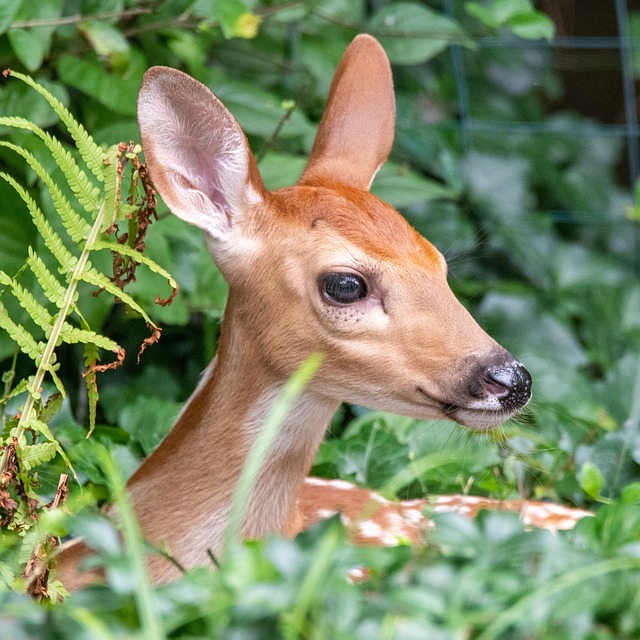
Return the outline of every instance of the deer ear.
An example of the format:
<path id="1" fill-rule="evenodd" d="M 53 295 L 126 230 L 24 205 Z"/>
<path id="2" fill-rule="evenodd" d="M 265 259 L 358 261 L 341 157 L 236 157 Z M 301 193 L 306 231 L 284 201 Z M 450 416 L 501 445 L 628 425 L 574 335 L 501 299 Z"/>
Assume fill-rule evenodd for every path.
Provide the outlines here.
<path id="1" fill-rule="evenodd" d="M 309 161 L 299 181 L 300 185 L 314 185 L 324 183 L 339 183 L 368 190 L 375 175 L 389 155 L 393 143 L 395 116 L 395 104 L 392 75 L 389 61 L 382 47 L 375 38 L 362 33 L 354 39 L 347 49 L 336 71 L 330 90 L 326 108 L 319 127 Z"/>
<path id="2" fill-rule="evenodd" d="M 258 203 L 264 195 L 264 186 L 246 138 L 238 123 L 220 101 L 208 88 L 180 71 L 163 67 L 153 67 L 145 74 L 138 98 L 138 119 L 146 162 L 155 185 L 171 211 L 184 220 L 205 230 L 213 238 L 221 238 L 231 231 L 248 206 Z"/>

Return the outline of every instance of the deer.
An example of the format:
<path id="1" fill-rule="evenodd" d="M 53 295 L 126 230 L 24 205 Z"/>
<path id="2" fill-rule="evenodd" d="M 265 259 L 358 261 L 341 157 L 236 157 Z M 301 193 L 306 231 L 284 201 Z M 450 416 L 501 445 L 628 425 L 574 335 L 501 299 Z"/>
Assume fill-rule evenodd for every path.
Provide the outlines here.
<path id="1" fill-rule="evenodd" d="M 295 186 L 267 192 L 241 126 L 210 89 L 178 70 L 153 66 L 144 76 L 138 99 L 138 119 L 146 164 L 156 188 L 173 214 L 204 231 L 214 261 L 230 286 L 217 352 L 165 440 L 142 464 L 127 483 L 128 493 L 144 538 L 157 545 L 166 545 L 184 568 L 208 562 L 207 551 L 220 552 L 234 492 L 247 456 L 285 382 L 312 353 L 321 353 L 321 365 L 291 407 L 261 466 L 247 502 L 239 533 L 242 538 L 261 538 L 273 533 L 292 536 L 319 519 L 338 512 L 357 528 L 359 514 L 366 512 L 370 526 L 353 533 L 361 542 L 385 544 L 401 537 L 418 542 L 425 523 L 422 500 L 393 503 L 372 492 L 346 482 L 307 477 L 328 424 L 341 403 L 348 402 L 419 419 L 447 419 L 477 431 L 488 431 L 511 417 L 531 400 L 532 379 L 525 367 L 481 328 L 447 285 L 447 264 L 441 253 L 388 204 L 369 192 L 371 183 L 392 149 L 395 121 L 395 98 L 390 63 L 380 43 L 370 35 L 360 34 L 349 45 L 336 71 L 308 162 Z M 57 559 L 57 575 L 70 590 L 96 578 L 78 568 L 89 551 L 81 540 L 65 544 Z M 178 576 L 176 565 L 160 555 L 151 555 L 147 564 L 151 581 L 162 582 Z M 474 510 L 493 501 L 452 496 L 440 499 L 440 508 Z M 560 527 L 565 516 L 572 522 L 583 515 L 561 507 L 538 518 Z M 522 511 L 524 501 L 492 506 Z"/>

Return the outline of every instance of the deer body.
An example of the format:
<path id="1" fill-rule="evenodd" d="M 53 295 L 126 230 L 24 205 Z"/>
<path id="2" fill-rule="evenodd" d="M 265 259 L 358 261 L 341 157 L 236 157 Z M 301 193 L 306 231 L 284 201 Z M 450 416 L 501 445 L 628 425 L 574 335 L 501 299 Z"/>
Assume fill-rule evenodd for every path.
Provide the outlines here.
<path id="1" fill-rule="evenodd" d="M 273 531 L 294 535 L 311 519 L 305 510 L 316 509 L 313 483 L 303 484 L 333 412 L 345 401 L 424 419 L 449 418 L 474 429 L 489 429 L 505 420 L 529 401 L 531 380 L 525 369 L 477 325 L 447 286 L 445 260 L 394 209 L 367 191 L 392 147 L 395 109 L 390 67 L 384 51 L 371 36 L 358 36 L 347 50 L 336 73 L 308 165 L 296 186 L 267 193 L 243 132 L 228 111 L 208 89 L 179 71 L 156 67 L 147 72 L 140 92 L 138 111 L 143 147 L 151 176 L 169 208 L 181 218 L 204 229 L 213 258 L 230 285 L 218 353 L 167 438 L 130 479 L 128 488 L 144 536 L 154 543 L 167 543 L 178 560 L 187 567 L 205 562 L 207 548 L 218 553 L 240 471 L 271 406 L 287 379 L 313 352 L 323 355 L 322 365 L 291 410 L 263 464 L 246 509 L 241 535 L 259 538 Z M 153 580 L 168 579 L 177 571 L 168 561 L 156 556 L 149 561 Z M 63 555 L 59 566 L 63 579 L 73 588 L 73 561 Z"/>

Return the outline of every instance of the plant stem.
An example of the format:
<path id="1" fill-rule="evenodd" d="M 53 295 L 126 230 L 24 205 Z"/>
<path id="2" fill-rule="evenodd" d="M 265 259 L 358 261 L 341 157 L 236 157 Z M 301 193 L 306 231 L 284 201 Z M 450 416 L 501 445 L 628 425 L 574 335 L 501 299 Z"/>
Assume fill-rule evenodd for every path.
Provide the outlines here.
<path id="1" fill-rule="evenodd" d="M 34 409 L 35 402 L 38 397 L 46 374 L 49 369 L 54 352 L 65 322 L 73 304 L 73 300 L 77 287 L 87 263 L 89 255 L 103 224 L 106 202 L 103 200 L 82 252 L 77 262 L 64 297 L 62 305 L 52 328 L 31 387 L 16 429 L 15 437 L 20 442 Z M 6 454 L 6 449 L 0 462 L 0 469 L 4 465 Z"/>

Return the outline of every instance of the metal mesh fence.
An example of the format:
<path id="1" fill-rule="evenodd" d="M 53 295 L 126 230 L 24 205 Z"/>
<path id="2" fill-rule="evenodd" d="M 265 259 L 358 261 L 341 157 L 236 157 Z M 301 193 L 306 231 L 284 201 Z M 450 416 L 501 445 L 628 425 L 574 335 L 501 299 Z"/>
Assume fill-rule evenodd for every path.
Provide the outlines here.
<path id="1" fill-rule="evenodd" d="M 613 137 L 623 142 L 624 152 L 619 169 L 619 182 L 632 190 L 640 174 L 640 130 L 638 122 L 638 95 L 636 77 L 640 46 L 640 38 L 633 35 L 632 21 L 640 15 L 640 0 L 542 0 L 536 4 L 555 20 L 558 35 L 552 42 L 542 41 L 534 42 L 519 40 L 508 35 L 478 39 L 479 49 L 526 50 L 547 55 L 568 85 L 568 107 L 589 119 L 546 119 L 518 122 L 489 119 L 474 111 L 472 66 L 470 62 L 474 53 L 466 51 L 461 45 L 452 45 L 450 49 L 451 63 L 459 105 L 459 122 L 461 142 L 466 150 L 473 149 L 475 139 L 481 135 L 508 136 L 546 136 L 561 135 L 581 137 Z M 592 212 L 574 212 L 552 211 L 554 219 L 596 223 L 599 217 Z M 442 0 L 443 10 L 453 19 L 462 8 L 454 0 Z M 590 87 L 598 87 L 597 96 L 589 95 Z M 636 245 L 640 248 L 640 236 Z"/>

